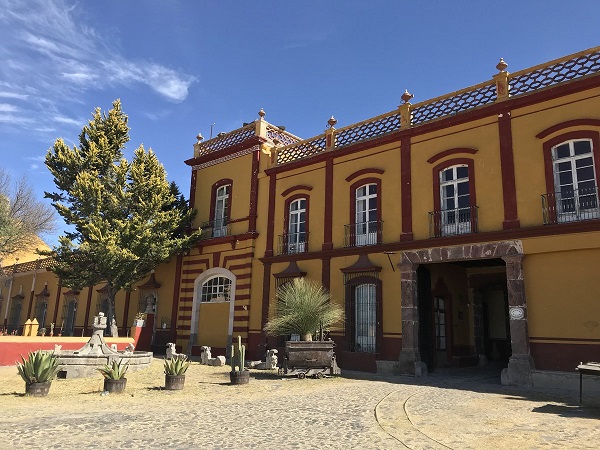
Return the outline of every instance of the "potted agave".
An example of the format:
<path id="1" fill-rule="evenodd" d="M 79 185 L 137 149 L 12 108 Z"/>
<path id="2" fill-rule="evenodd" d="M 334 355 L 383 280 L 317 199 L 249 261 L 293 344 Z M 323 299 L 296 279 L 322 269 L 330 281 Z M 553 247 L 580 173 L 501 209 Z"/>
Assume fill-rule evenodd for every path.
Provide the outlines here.
<path id="1" fill-rule="evenodd" d="M 113 360 L 101 368 L 97 369 L 104 377 L 104 391 L 111 393 L 119 393 L 123 392 L 126 386 L 127 379 L 124 377 L 129 367 L 129 363 L 123 364 L 122 360 L 117 361 Z"/>
<path id="2" fill-rule="evenodd" d="M 164 364 L 165 382 L 165 390 L 179 390 L 183 389 L 185 380 L 185 374 L 190 364 L 190 362 L 186 355 L 177 355 L 169 360 L 165 360 Z"/>
<path id="3" fill-rule="evenodd" d="M 48 395 L 52 381 L 60 370 L 58 359 L 53 352 L 46 352 L 39 350 L 34 352 L 29 352 L 27 359 L 21 357 L 21 362 L 17 362 L 18 373 L 26 383 L 26 395 L 37 397 L 44 397 Z"/>
<path id="4" fill-rule="evenodd" d="M 249 384 L 249 370 L 245 369 L 245 345 L 241 345 L 241 336 L 238 336 L 238 342 L 237 347 L 233 345 L 231 347 L 231 361 L 230 382 L 235 385 L 242 384 Z"/>
<path id="5" fill-rule="evenodd" d="M 277 336 L 297 334 L 301 336 L 302 341 L 287 341 L 286 346 L 282 372 L 287 374 L 290 370 L 300 378 L 304 378 L 308 374 L 321 378 L 328 371 L 333 374 L 338 369 L 336 364 L 333 349 L 334 341 L 322 341 L 323 331 L 344 319 L 343 309 L 338 305 L 332 302 L 329 294 L 320 284 L 301 278 L 296 278 L 292 282 L 282 285 L 277 291 L 277 302 L 272 317 L 267 323 L 264 329 L 269 335 Z M 312 336 L 316 333 L 321 335 L 321 341 L 313 341 Z"/>

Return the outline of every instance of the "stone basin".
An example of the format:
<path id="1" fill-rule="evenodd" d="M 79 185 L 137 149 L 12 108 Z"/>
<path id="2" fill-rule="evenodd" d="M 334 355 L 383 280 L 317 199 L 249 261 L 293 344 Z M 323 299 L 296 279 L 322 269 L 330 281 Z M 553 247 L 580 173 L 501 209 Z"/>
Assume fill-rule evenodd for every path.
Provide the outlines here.
<path id="1" fill-rule="evenodd" d="M 121 361 L 130 365 L 128 371 L 134 371 L 146 368 L 151 364 L 153 356 L 152 352 L 139 351 L 129 352 L 115 352 L 115 354 L 89 355 L 79 355 L 77 351 L 61 351 L 57 353 L 59 359 L 60 369 L 57 376 L 59 378 L 76 378 L 98 376 L 97 369 L 102 368 L 105 364 L 109 364 L 113 361 Z"/>

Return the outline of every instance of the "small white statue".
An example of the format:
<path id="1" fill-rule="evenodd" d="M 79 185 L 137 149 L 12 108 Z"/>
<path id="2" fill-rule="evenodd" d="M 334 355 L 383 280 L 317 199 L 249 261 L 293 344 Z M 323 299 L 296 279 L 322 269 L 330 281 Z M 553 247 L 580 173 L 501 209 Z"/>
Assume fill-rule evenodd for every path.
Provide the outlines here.
<path id="1" fill-rule="evenodd" d="M 202 350 L 201 355 L 201 364 L 207 365 L 212 357 L 211 354 L 211 347 L 207 346 L 202 346 L 201 349 Z"/>

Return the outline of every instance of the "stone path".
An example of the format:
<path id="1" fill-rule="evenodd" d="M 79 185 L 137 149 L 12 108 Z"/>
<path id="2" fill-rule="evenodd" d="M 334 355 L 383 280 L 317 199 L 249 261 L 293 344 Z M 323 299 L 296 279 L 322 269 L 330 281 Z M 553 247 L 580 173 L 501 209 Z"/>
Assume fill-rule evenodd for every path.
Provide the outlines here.
<path id="1" fill-rule="evenodd" d="M 600 441 L 600 399 L 589 399 L 582 408 L 576 404 L 578 394 L 561 391 L 537 391 L 500 386 L 498 377 L 485 373 L 472 375 L 442 374 L 416 380 L 408 377 L 378 377 L 348 372 L 343 378 L 321 380 L 268 377 L 256 372 L 249 386 L 227 386 L 222 369 L 197 380 L 186 380 L 186 388 L 180 392 L 167 392 L 151 386 L 130 389 L 121 396 L 101 396 L 96 388 L 87 388 L 63 398 L 61 391 L 69 380 L 57 380 L 57 392 L 44 399 L 25 398 L 14 392 L 0 391 L 0 449 L 101 449 L 159 448 L 248 449 L 489 449 L 539 448 L 560 449 L 598 448 Z"/>

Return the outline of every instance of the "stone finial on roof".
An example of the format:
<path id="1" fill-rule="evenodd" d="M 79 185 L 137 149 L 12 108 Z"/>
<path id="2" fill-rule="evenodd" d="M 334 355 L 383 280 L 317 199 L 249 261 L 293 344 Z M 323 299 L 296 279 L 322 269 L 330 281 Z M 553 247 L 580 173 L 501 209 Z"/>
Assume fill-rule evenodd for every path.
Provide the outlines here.
<path id="1" fill-rule="evenodd" d="M 408 103 L 414 96 L 414 95 L 408 92 L 409 91 L 405 89 L 405 92 L 402 94 L 401 98 L 404 103 Z"/>
<path id="2" fill-rule="evenodd" d="M 262 120 L 266 114 L 263 108 L 262 107 L 258 113 L 259 116 Z"/>
<path id="3" fill-rule="evenodd" d="M 204 139 L 204 138 L 201 133 L 198 133 L 197 137 L 196 135 L 197 141 L 198 144 L 202 142 Z"/>
<path id="4" fill-rule="evenodd" d="M 500 72 L 504 72 L 507 69 L 508 65 L 503 59 L 504 58 L 500 58 L 500 60 L 496 67 Z"/>
<path id="5" fill-rule="evenodd" d="M 332 115 L 330 119 L 329 119 L 327 123 L 328 123 L 329 127 L 332 128 L 337 124 L 337 119 L 335 119 L 333 115 Z"/>

